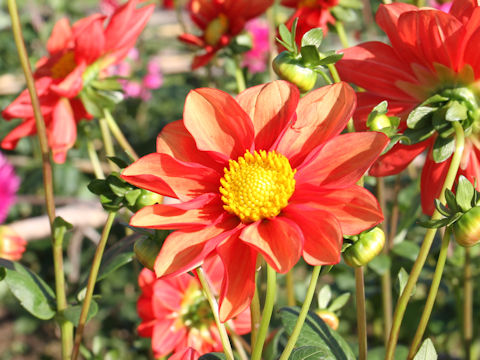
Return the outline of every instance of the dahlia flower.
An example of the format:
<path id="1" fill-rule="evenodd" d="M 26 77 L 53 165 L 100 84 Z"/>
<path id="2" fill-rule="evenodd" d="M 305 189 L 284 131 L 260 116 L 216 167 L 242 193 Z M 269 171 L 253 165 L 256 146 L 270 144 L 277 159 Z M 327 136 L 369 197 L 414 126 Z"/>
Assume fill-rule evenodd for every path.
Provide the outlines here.
<path id="1" fill-rule="evenodd" d="M 266 70 L 268 61 L 269 43 L 269 34 L 267 22 L 259 19 L 253 19 L 246 24 L 245 28 L 252 38 L 252 48 L 244 54 L 243 65 L 247 67 L 252 74 L 262 72 Z"/>
<path id="2" fill-rule="evenodd" d="M 16 175 L 13 166 L 8 162 L 6 157 L 0 152 L 0 224 L 4 222 L 7 216 L 9 208 L 15 201 L 15 196 L 20 184 L 20 179 Z"/>
<path id="3" fill-rule="evenodd" d="M 97 78 L 109 66 L 122 60 L 134 45 L 154 9 L 153 5 L 136 8 L 140 0 L 131 0 L 121 6 L 116 8 L 105 27 L 106 16 L 98 13 L 79 20 L 71 27 L 67 19 L 62 19 L 57 22 L 47 43 L 48 56 L 39 60 L 34 75 L 42 113 L 47 129 L 48 142 L 56 162 L 64 163 L 67 151 L 72 147 L 76 139 L 76 125 L 81 119 L 90 118 L 78 96 L 88 81 Z M 19 139 L 36 133 L 36 129 L 32 105 L 28 91 L 24 90 L 1 114 L 7 120 L 18 118 L 23 119 L 22 123 L 11 131 L 1 142 L 1 147 L 10 150 L 15 148 Z"/>
<path id="4" fill-rule="evenodd" d="M 137 304 L 138 313 L 142 320 L 138 328 L 139 335 L 152 338 L 152 347 L 155 357 L 165 356 L 173 352 L 175 354 L 170 358 L 187 359 L 196 359 L 198 354 L 202 354 L 222 349 L 220 338 L 208 301 L 203 294 L 200 282 L 197 278 L 187 274 L 182 274 L 161 279 L 157 279 L 152 271 L 145 268 L 140 274 L 139 283 L 142 293 Z M 222 279 L 223 269 L 222 263 L 218 257 L 207 259 L 204 264 L 204 269 L 213 289 L 219 292 Z M 247 309 L 229 323 L 230 328 L 240 335 L 250 332 L 250 311 Z"/>
<path id="5" fill-rule="evenodd" d="M 255 285 L 254 281 L 257 255 L 261 254 L 270 266 L 280 273 L 287 273 L 302 256 L 311 265 L 339 263 L 343 234 L 356 234 L 382 221 L 382 213 L 374 196 L 356 183 L 386 146 L 388 139 L 384 134 L 373 132 L 338 135 L 345 127 L 355 108 L 355 93 L 345 82 L 315 90 L 300 99 L 297 87 L 283 80 L 248 88 L 235 99 L 221 90 L 204 88 L 191 91 L 185 101 L 183 119 L 167 125 L 157 138 L 157 152 L 145 156 L 123 170 L 122 178 L 133 185 L 181 200 L 179 204 L 161 204 L 145 207 L 134 215 L 130 222 L 132 226 L 159 229 L 177 229 L 166 240 L 153 266 L 157 276 L 185 273 L 199 266 L 208 255 L 218 255 L 224 263 L 225 271 L 220 298 L 220 318 L 225 321 L 240 313 L 250 304 Z"/>
<path id="6" fill-rule="evenodd" d="M 0 258 L 2 258 L 14 261 L 20 260 L 27 244 L 27 242 L 8 226 L 2 225 L 0 228 Z"/>
<path id="7" fill-rule="evenodd" d="M 401 116 L 400 130 L 405 129 L 407 115 L 428 98 L 445 90 L 464 88 L 475 95 L 478 103 L 480 91 L 480 60 L 478 46 L 480 39 L 479 25 L 480 9 L 475 0 L 454 0 L 449 13 L 429 8 L 418 8 L 412 5 L 401 3 L 381 5 L 376 15 L 376 21 L 389 37 L 391 45 L 376 41 L 368 42 L 343 50 L 344 56 L 336 65 L 342 79 L 356 84 L 367 91 L 357 94 L 359 106 L 354 116 L 357 129 L 364 129 L 366 125 L 366 118 L 374 106 L 384 100 L 388 101 L 389 115 Z M 433 160 L 432 151 L 436 135 L 424 141 L 411 145 L 397 144 L 372 167 L 370 174 L 377 176 L 385 176 L 399 173 L 416 157 L 426 149 L 428 152 L 421 180 L 421 198 L 423 211 L 430 216 L 434 210 L 434 199 L 439 197 L 451 159 L 438 163 Z M 473 182 L 477 179 L 477 189 L 480 184 L 480 144 L 478 140 L 479 127 L 476 119 L 467 138 L 459 173 L 464 175 Z"/>

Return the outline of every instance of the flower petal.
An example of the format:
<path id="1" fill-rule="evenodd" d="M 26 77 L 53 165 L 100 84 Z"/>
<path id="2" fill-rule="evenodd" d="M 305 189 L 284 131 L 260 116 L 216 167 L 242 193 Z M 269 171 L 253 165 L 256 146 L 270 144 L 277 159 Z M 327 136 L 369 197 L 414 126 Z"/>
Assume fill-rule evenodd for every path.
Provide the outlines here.
<path id="1" fill-rule="evenodd" d="M 300 100 L 297 110 L 297 121 L 288 127 L 280 141 L 276 150 L 287 157 L 290 161 L 292 168 L 298 166 L 313 149 L 324 142 L 337 135 L 344 129 L 353 113 L 355 106 L 355 94 L 352 88 L 347 84 L 342 82 L 337 84 L 326 86 L 311 92 Z"/>
<path id="2" fill-rule="evenodd" d="M 240 239 L 260 252 L 264 256 L 267 263 L 280 273 L 287 273 L 298 261 L 302 252 L 304 239 L 301 231 L 297 224 L 287 218 L 279 217 L 256 222 L 245 227 L 240 236 Z"/>
<path id="3" fill-rule="evenodd" d="M 241 107 L 245 110 L 252 120 L 255 132 L 255 148 L 269 150 L 279 136 L 290 123 L 294 115 L 299 99 L 299 92 L 297 86 L 285 81 L 274 81 L 274 82 L 249 88 L 238 95 L 237 100 Z"/>
<path id="4" fill-rule="evenodd" d="M 300 227 L 305 239 L 303 253 L 303 257 L 307 263 L 314 266 L 331 264 L 335 264 L 339 262 L 343 239 L 341 228 L 335 216 L 326 211 L 305 205 L 297 204 L 291 204 L 282 211 L 284 216 L 292 220 Z"/>
<path id="5" fill-rule="evenodd" d="M 454 16 L 463 23 L 466 23 L 472 15 L 473 11 L 479 6 L 477 0 L 454 0 L 450 9 L 449 13 Z"/>
<path id="6" fill-rule="evenodd" d="M 187 327 L 182 327 L 176 331 L 172 329 L 174 322 L 173 320 L 169 321 L 157 322 L 153 329 L 152 344 L 152 348 L 154 352 L 156 357 L 160 357 L 165 356 L 172 352 L 178 343 L 182 341 L 187 335 Z"/>
<path id="7" fill-rule="evenodd" d="M 47 45 L 47 49 L 50 54 L 62 51 L 66 49 L 71 45 L 72 37 L 72 32 L 68 18 L 63 18 L 57 21 L 48 40 Z"/>
<path id="8" fill-rule="evenodd" d="M 432 154 L 433 147 L 429 152 L 422 171 L 420 192 L 421 196 L 421 201 L 423 212 L 427 215 L 431 216 L 435 210 L 434 199 L 439 198 L 443 184 L 445 180 L 451 161 L 451 157 L 445 161 L 437 164 L 433 159 Z"/>
<path id="9" fill-rule="evenodd" d="M 16 146 L 19 140 L 24 137 L 36 134 L 36 126 L 34 118 L 28 118 L 12 130 L 3 139 L 1 143 L 1 148 L 8 150 L 13 150 Z"/>
<path id="10" fill-rule="evenodd" d="M 250 119 L 246 113 L 230 95 L 222 91 L 214 89 L 202 88 L 191 91 L 186 98 L 184 110 L 184 124 L 186 128 L 192 135 L 196 142 L 198 149 L 202 151 L 210 151 L 214 152 L 211 156 L 222 156 L 219 160 L 228 161 L 228 159 L 236 159 L 244 154 L 246 150 L 251 148 L 254 137 L 253 125 Z"/>
<path id="11" fill-rule="evenodd" d="M 76 140 L 77 134 L 76 123 L 74 117 L 73 111 L 67 98 L 61 98 L 56 106 L 52 115 L 52 122 L 47 132 L 48 138 L 48 142 L 52 150 L 54 161 L 58 163 L 63 163 L 65 160 L 67 150 L 73 146 Z"/>
<path id="12" fill-rule="evenodd" d="M 223 261 L 225 269 L 225 274 L 220 294 L 220 320 L 224 322 L 241 313 L 249 306 L 253 297 L 255 289 L 255 276 L 257 252 L 238 238 L 239 234 L 238 232 L 217 247 L 217 252 Z"/>
<path id="13" fill-rule="evenodd" d="M 79 31 L 76 31 L 75 36 L 75 61 L 79 64 L 83 62 L 90 64 L 97 60 L 101 56 L 104 51 L 105 39 L 103 25 L 104 19 L 94 15 L 90 17 L 92 21 Z"/>
<path id="14" fill-rule="evenodd" d="M 297 172 L 295 176 L 297 187 L 305 183 L 337 188 L 354 185 L 373 163 L 385 148 L 389 142 L 388 138 L 385 134 L 377 132 L 360 132 L 348 134 L 340 135 L 327 142 L 317 153 L 312 156 L 307 157 L 304 163 L 297 168 Z"/>
<path id="15" fill-rule="evenodd" d="M 154 269 L 157 276 L 172 275 L 189 271 L 199 266 L 210 252 L 212 252 L 219 242 L 231 235 L 233 232 L 237 231 L 236 227 L 239 225 L 239 221 L 233 217 L 228 217 L 222 221 L 219 221 L 209 226 L 202 228 L 193 228 L 175 231 L 167 237 L 155 262 Z"/>

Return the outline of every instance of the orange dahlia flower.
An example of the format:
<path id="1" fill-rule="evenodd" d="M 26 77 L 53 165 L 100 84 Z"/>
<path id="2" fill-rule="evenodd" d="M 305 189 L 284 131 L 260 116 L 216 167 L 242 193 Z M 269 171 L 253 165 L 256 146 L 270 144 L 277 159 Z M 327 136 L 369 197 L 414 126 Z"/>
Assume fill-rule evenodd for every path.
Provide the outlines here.
<path id="1" fill-rule="evenodd" d="M 192 65 L 192 70 L 205 65 L 215 56 L 216 52 L 230 43 L 231 39 L 240 33 L 244 28 L 246 23 L 250 20 L 260 15 L 264 12 L 273 4 L 273 0 L 258 0 L 254 1 L 244 0 L 191 0 L 188 7 L 192 21 L 199 27 L 202 32 L 200 36 L 189 34 L 183 34 L 178 38 L 183 42 L 194 45 L 204 50 L 202 54 L 195 56 Z"/>
<path id="2" fill-rule="evenodd" d="M 172 359 L 198 359 L 199 355 L 222 349 L 220 337 L 208 302 L 202 291 L 200 282 L 196 277 L 186 274 L 157 279 L 152 271 L 145 268 L 140 274 L 139 283 L 142 293 L 137 304 L 138 313 L 142 320 L 138 328 L 139 335 L 152 338 L 152 347 L 155 357 L 161 357 L 173 353 Z M 211 258 L 205 261 L 204 270 L 213 289 L 218 293 L 222 282 L 223 266 L 219 258 Z M 250 320 L 250 312 L 247 308 L 229 323 L 229 327 L 239 335 L 249 333 L 251 329 Z"/>
<path id="3" fill-rule="evenodd" d="M 311 265 L 339 263 L 343 234 L 356 234 L 382 221 L 382 213 L 374 196 L 356 183 L 382 151 L 388 142 L 386 135 L 374 132 L 339 135 L 346 125 L 355 107 L 355 93 L 345 82 L 317 89 L 300 99 L 297 87 L 283 80 L 247 89 L 235 98 L 220 90 L 203 88 L 191 91 L 186 99 L 183 120 L 167 125 L 157 139 L 157 152 L 144 156 L 123 171 L 122 178 L 134 185 L 181 200 L 179 204 L 149 206 L 136 213 L 131 220 L 132 226 L 160 229 L 178 229 L 166 239 L 154 266 L 157 276 L 183 273 L 198 267 L 209 254 L 218 254 L 225 265 L 225 274 L 220 297 L 220 315 L 223 322 L 248 307 L 254 292 L 254 276 L 258 252 L 279 273 L 287 273 L 302 256 Z"/>
<path id="4" fill-rule="evenodd" d="M 0 228 L 0 258 L 2 258 L 14 261 L 20 260 L 22 256 L 25 251 L 27 243 L 26 240 L 16 233 L 13 229 L 6 225 L 2 225 Z"/>
<path id="5" fill-rule="evenodd" d="M 389 37 L 391 45 L 376 41 L 368 42 L 343 50 L 344 56 L 336 65 L 342 79 L 356 84 L 367 91 L 357 94 L 359 105 L 355 115 L 356 129 L 364 129 L 366 125 L 366 118 L 374 106 L 384 100 L 388 100 L 389 114 L 402 117 L 401 130 L 406 128 L 406 118 L 410 112 L 428 98 L 443 90 L 464 87 L 469 88 L 475 93 L 478 101 L 480 93 L 480 58 L 478 48 L 480 41 L 480 8 L 475 0 L 455 0 L 449 13 L 429 8 L 418 8 L 412 5 L 401 3 L 381 5 L 376 15 L 376 21 Z M 434 137 L 413 145 L 397 144 L 372 167 L 371 174 L 377 176 L 386 176 L 401 172 L 416 156 L 428 149 L 427 158 L 422 172 L 421 185 L 421 199 L 424 212 L 431 215 L 434 211 L 434 199 L 438 198 L 452 158 L 436 164 L 432 156 Z M 480 184 L 480 154 L 478 118 L 467 140 L 459 173 L 464 175 L 472 181 L 477 180 L 477 188 Z"/>
<path id="6" fill-rule="evenodd" d="M 78 96 L 87 82 L 98 77 L 108 66 L 121 60 L 135 44 L 137 38 L 146 24 L 154 9 L 154 4 L 136 9 L 139 0 L 131 0 L 116 9 L 104 27 L 107 17 L 101 14 L 94 14 L 78 21 L 71 27 L 67 18 L 57 22 L 47 43 L 48 56 L 39 60 L 34 75 L 42 113 L 47 129 L 48 142 L 56 162 L 61 163 L 65 161 L 66 153 L 76 141 L 76 125 L 83 118 L 90 118 Z M 37 133 L 29 91 L 25 90 L 2 112 L 3 119 L 10 120 L 14 118 L 20 118 L 24 121 L 9 133 L 1 142 L 1 147 L 10 150 L 14 149 L 19 139 Z"/>

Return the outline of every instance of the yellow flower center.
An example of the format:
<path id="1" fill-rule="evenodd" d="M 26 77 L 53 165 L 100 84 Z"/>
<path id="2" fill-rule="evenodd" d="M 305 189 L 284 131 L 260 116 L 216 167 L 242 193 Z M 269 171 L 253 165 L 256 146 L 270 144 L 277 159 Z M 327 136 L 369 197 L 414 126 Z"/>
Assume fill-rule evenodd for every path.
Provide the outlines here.
<path id="1" fill-rule="evenodd" d="M 225 15 L 221 14 L 219 16 L 208 24 L 205 30 L 204 38 L 207 44 L 214 46 L 217 45 L 223 35 L 227 32 L 229 24 L 228 19 Z"/>
<path id="2" fill-rule="evenodd" d="M 277 216 L 287 204 L 295 189 L 295 181 L 294 176 L 297 170 L 292 170 L 288 159 L 284 156 L 273 151 L 268 152 L 261 150 L 252 154 L 247 150 L 245 154 L 236 161 L 230 159 L 228 169 L 224 168 L 224 177 L 220 180 L 221 184 L 219 190 L 222 195 L 225 210 L 238 216 L 244 222 L 252 222 Z"/>
<path id="3" fill-rule="evenodd" d="M 61 78 L 65 78 L 71 72 L 75 69 L 76 65 L 76 64 L 73 51 L 70 51 L 66 53 L 51 67 L 51 71 L 52 77 L 57 79 Z"/>

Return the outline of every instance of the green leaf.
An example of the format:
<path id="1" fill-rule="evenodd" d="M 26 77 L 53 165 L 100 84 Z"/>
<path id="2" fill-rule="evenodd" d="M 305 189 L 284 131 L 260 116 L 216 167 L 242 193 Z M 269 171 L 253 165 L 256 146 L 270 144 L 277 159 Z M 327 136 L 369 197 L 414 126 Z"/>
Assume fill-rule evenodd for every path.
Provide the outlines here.
<path id="1" fill-rule="evenodd" d="M 350 297 L 350 293 L 344 293 L 334 299 L 328 307 L 328 310 L 334 312 L 342 308 L 348 301 Z"/>
<path id="2" fill-rule="evenodd" d="M 433 146 L 433 150 L 432 152 L 433 158 L 436 163 L 440 163 L 448 159 L 452 155 L 455 150 L 455 138 L 449 138 L 437 137 Z"/>
<path id="3" fill-rule="evenodd" d="M 79 96 L 81 101 L 88 113 L 92 115 L 97 118 L 102 118 L 103 116 L 103 109 L 96 103 L 94 95 L 86 91 L 88 88 L 84 88 L 84 90 L 80 92 Z"/>
<path id="4" fill-rule="evenodd" d="M 55 306 L 55 296 L 53 290 L 37 275 L 30 271 L 19 263 L 10 261 L 4 259 L 0 259 L 0 265 L 3 274 L 1 276 L 8 286 L 10 290 L 24 308 L 34 316 L 45 321 L 52 318 L 56 315 Z"/>
<path id="5" fill-rule="evenodd" d="M 433 104 L 437 104 L 439 105 L 449 100 L 449 98 L 444 96 L 438 95 L 440 94 L 436 94 L 430 97 L 421 104 L 421 106 L 429 105 Z"/>
<path id="6" fill-rule="evenodd" d="M 319 61 L 317 65 L 320 66 L 322 66 L 336 63 L 337 62 L 342 58 L 344 54 L 332 54 L 324 57 Z"/>
<path id="7" fill-rule="evenodd" d="M 330 8 L 330 12 L 333 14 L 336 19 L 346 23 L 351 23 L 355 22 L 358 18 L 357 14 L 355 10 L 350 8 L 345 8 L 341 6 L 336 6 L 332 8 Z"/>
<path id="8" fill-rule="evenodd" d="M 431 219 L 426 221 L 418 221 L 418 224 L 424 227 L 429 228 L 441 228 L 448 225 L 452 222 L 452 218 L 450 216 L 445 218 L 435 220 Z"/>
<path id="9" fill-rule="evenodd" d="M 122 169 L 128 167 L 129 164 L 122 159 L 118 157 L 114 156 L 109 156 L 111 157 L 107 157 L 108 159 L 114 163 L 120 168 Z"/>
<path id="10" fill-rule="evenodd" d="M 450 121 L 459 121 L 467 119 L 467 111 L 466 107 L 458 102 L 458 101 L 453 100 L 448 103 L 448 108 L 445 115 L 445 120 Z"/>
<path id="11" fill-rule="evenodd" d="M 318 49 L 320 46 L 322 42 L 323 38 L 323 30 L 320 28 L 313 28 L 304 34 L 301 41 L 301 45 L 302 47 L 306 46 L 311 45 Z"/>
<path id="12" fill-rule="evenodd" d="M 210 353 L 202 355 L 199 359 L 200 360 L 226 360 L 226 357 L 224 353 L 221 353 L 217 352 L 215 353 Z"/>
<path id="13" fill-rule="evenodd" d="M 402 242 L 395 244 L 392 249 L 392 252 L 398 256 L 414 261 L 416 260 L 419 251 L 419 247 L 417 244 L 410 241 L 402 241 Z"/>
<path id="14" fill-rule="evenodd" d="M 58 241 L 63 241 L 63 237 L 65 232 L 73 228 L 73 225 L 66 221 L 62 218 L 62 217 L 58 216 L 54 219 L 53 225 L 53 229 L 54 239 L 58 239 L 60 237 L 62 238 Z"/>
<path id="15" fill-rule="evenodd" d="M 125 199 L 126 199 L 129 206 L 133 206 L 141 194 L 141 190 L 139 189 L 133 189 L 135 190 L 130 190 L 125 193 Z"/>
<path id="16" fill-rule="evenodd" d="M 337 333 L 324 323 L 320 317 L 314 313 L 309 311 L 297 342 L 297 347 L 306 346 L 314 346 L 322 349 L 327 356 L 321 359 L 349 360 L 354 360 L 355 357 L 348 343 Z M 300 311 L 298 307 L 286 307 L 279 310 L 281 320 L 286 332 L 291 334 L 296 323 Z"/>
<path id="17" fill-rule="evenodd" d="M 110 77 L 101 80 L 97 79 L 90 81 L 90 85 L 97 89 L 102 90 L 108 90 L 106 91 L 113 90 L 121 90 L 122 86 L 116 77 Z"/>
<path id="18" fill-rule="evenodd" d="M 434 199 L 435 207 L 439 212 L 441 214 L 446 217 L 450 216 L 451 215 L 449 209 L 442 204 L 438 199 Z"/>
<path id="19" fill-rule="evenodd" d="M 385 274 L 391 266 L 391 262 L 390 257 L 385 254 L 379 254 L 379 255 L 369 262 L 367 266 L 374 271 L 377 275 L 381 276 Z"/>
<path id="20" fill-rule="evenodd" d="M 318 51 L 316 47 L 312 45 L 308 45 L 306 46 L 302 46 L 300 50 L 301 52 L 303 62 L 307 65 L 316 66 L 318 65 L 320 61 L 320 57 Z"/>
<path id="21" fill-rule="evenodd" d="M 293 350 L 288 360 L 311 360 L 326 359 L 330 359 L 331 354 L 327 352 L 323 349 L 319 347 L 315 346 L 303 346 Z"/>
<path id="22" fill-rule="evenodd" d="M 349 8 L 356 9 L 358 10 L 363 9 L 363 5 L 362 1 L 358 0 L 340 0 L 339 3 L 339 5 L 345 8 Z"/>
<path id="23" fill-rule="evenodd" d="M 398 296 L 399 298 L 402 294 L 404 290 L 408 280 L 409 275 L 408 274 L 406 270 L 402 267 L 399 272 L 397 278 L 397 280 L 395 286 L 398 292 Z M 415 291 L 415 287 L 414 287 L 411 294 L 409 295 L 411 296 L 413 295 Z"/>
<path id="24" fill-rule="evenodd" d="M 73 305 L 75 306 L 70 306 L 63 311 L 63 315 L 67 320 L 71 322 L 76 326 L 78 326 L 79 321 L 82 307 L 82 305 Z M 87 317 L 87 322 L 97 314 L 98 310 L 98 304 L 92 299 L 89 309 Z"/>
<path id="25" fill-rule="evenodd" d="M 321 309 L 326 309 L 331 299 L 332 295 L 331 289 L 329 285 L 327 284 L 322 287 L 318 293 L 318 298 L 317 296 L 318 302 L 318 308 Z"/>
<path id="26" fill-rule="evenodd" d="M 432 127 L 427 126 L 419 129 L 410 129 L 408 128 L 404 130 L 403 135 L 403 136 L 408 138 L 408 142 L 407 143 L 408 145 L 412 145 L 418 143 L 427 139 L 435 133 L 435 129 Z"/>
<path id="27" fill-rule="evenodd" d="M 437 360 L 438 356 L 433 344 L 431 340 L 430 339 L 426 339 L 415 356 L 413 360 Z"/>
<path id="28" fill-rule="evenodd" d="M 98 195 L 104 194 L 108 192 L 111 192 L 105 180 L 101 179 L 94 179 L 87 186 L 90 191 L 95 194 Z"/>
<path id="29" fill-rule="evenodd" d="M 472 200 L 474 197 L 475 190 L 473 186 L 470 182 L 465 176 L 461 175 L 459 178 L 458 183 L 456 190 L 456 199 L 457 203 L 463 212 L 466 212 L 472 208 Z"/>
<path id="30" fill-rule="evenodd" d="M 461 212 L 461 210 L 457 203 L 456 198 L 452 191 L 448 189 L 446 189 L 445 192 L 445 197 L 448 207 L 451 211 L 453 213 Z"/>
<path id="31" fill-rule="evenodd" d="M 386 352 L 384 347 L 377 347 L 372 349 L 368 348 L 368 360 L 384 360 L 385 358 Z M 398 345 L 395 349 L 394 355 L 393 359 L 407 359 L 409 351 L 408 347 L 402 345 Z"/>
<path id="32" fill-rule="evenodd" d="M 430 120 L 430 115 L 438 109 L 435 107 L 422 106 L 418 106 L 418 107 L 411 111 L 407 119 L 407 124 L 408 128 L 413 129 L 418 129 L 423 127 L 427 125 Z"/>

